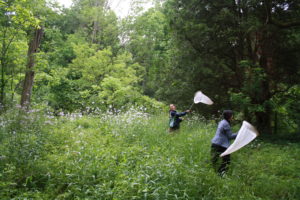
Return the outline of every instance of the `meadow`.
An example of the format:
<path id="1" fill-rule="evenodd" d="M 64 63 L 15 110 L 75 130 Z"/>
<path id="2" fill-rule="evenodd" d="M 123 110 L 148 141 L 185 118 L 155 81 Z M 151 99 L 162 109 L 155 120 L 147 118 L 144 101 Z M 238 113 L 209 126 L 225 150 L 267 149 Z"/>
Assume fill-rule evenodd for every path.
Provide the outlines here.
<path id="1" fill-rule="evenodd" d="M 215 132 L 217 120 L 206 120 L 202 117 L 193 114 L 185 118 L 180 131 L 173 134 L 168 133 L 168 113 L 148 114 L 141 110 L 132 109 L 118 115 L 108 112 L 86 115 L 77 114 L 56 116 L 34 112 L 23 114 L 15 109 L 0 117 L 0 199 L 55 199 L 59 200 L 68 199 L 122 200 L 129 199 L 175 199 L 232 200 L 238 199 L 251 200 L 293 200 L 300 199 L 300 143 L 293 140 L 270 139 L 261 136 L 244 148 L 232 154 L 232 161 L 228 174 L 224 177 L 218 176 L 210 165 L 210 141 Z M 238 130 L 238 123 L 234 129 Z"/>

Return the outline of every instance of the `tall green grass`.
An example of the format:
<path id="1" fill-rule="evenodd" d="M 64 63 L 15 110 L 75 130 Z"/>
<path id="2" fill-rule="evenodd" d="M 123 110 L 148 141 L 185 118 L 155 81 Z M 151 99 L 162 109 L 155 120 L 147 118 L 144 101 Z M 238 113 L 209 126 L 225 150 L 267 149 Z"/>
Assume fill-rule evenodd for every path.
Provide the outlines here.
<path id="1" fill-rule="evenodd" d="M 2 125 L 0 132 L 0 199 L 109 199 L 113 200 L 134 199 L 201 199 L 205 200 L 262 199 L 300 199 L 300 147 L 299 143 L 271 143 L 258 139 L 246 147 L 233 154 L 229 173 L 223 179 L 217 175 L 210 165 L 210 141 L 215 132 L 216 126 L 215 122 L 206 121 L 196 116 L 189 116 L 183 123 L 180 131 L 170 134 L 167 130 L 168 114 L 150 115 L 132 110 L 126 113 L 115 115 L 108 113 L 91 116 L 72 115 L 55 118 L 37 113 L 22 115 L 13 112 L 1 117 Z"/>

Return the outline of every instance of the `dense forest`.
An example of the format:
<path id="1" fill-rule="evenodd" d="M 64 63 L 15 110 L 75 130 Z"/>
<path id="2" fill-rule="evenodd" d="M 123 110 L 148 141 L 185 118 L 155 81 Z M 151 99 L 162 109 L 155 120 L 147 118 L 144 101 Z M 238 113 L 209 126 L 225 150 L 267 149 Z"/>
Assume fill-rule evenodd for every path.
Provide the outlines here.
<path id="1" fill-rule="evenodd" d="M 222 199 L 295 199 L 299 198 L 299 147 L 298 142 L 300 130 L 300 18 L 300 0 L 225 0 L 221 1 L 201 0 L 152 0 L 152 8 L 144 9 L 144 3 L 150 1 L 132 0 L 130 13 L 124 17 L 118 17 L 107 0 L 73 0 L 72 7 L 66 8 L 55 1 L 47 0 L 0 0 L 0 195 L 1 199 Z M 207 165 L 208 144 L 215 130 L 215 124 L 224 109 L 234 110 L 235 126 L 246 120 L 255 126 L 262 137 L 248 149 L 251 155 L 243 151 L 233 163 L 232 178 L 219 180 Z M 169 104 L 176 104 L 179 110 L 187 110 L 193 102 L 195 92 L 200 90 L 214 101 L 212 107 L 202 104 L 193 105 L 192 113 L 184 123 L 182 132 L 177 136 L 169 137 L 165 132 L 167 125 Z M 286 144 L 273 139 L 278 136 L 292 138 Z M 275 183 L 268 187 L 262 183 Z"/>

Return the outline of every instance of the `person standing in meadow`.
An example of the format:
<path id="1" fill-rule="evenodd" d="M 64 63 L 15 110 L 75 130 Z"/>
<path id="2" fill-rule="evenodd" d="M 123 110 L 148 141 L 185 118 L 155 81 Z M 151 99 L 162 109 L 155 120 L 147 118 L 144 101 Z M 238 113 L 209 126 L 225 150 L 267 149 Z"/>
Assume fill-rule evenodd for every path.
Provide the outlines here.
<path id="1" fill-rule="evenodd" d="M 176 106 L 174 104 L 170 104 L 169 117 L 170 115 L 169 131 L 170 132 L 172 132 L 179 129 L 180 127 L 180 123 L 182 122 L 182 118 L 181 117 L 186 115 L 186 114 L 190 112 L 190 110 L 186 110 L 185 112 L 177 112 L 176 110 Z"/>
<path id="2" fill-rule="evenodd" d="M 235 139 L 237 135 L 238 134 L 233 134 L 231 131 L 231 122 L 233 119 L 233 111 L 229 110 L 224 110 L 223 113 L 223 120 L 219 122 L 217 130 L 215 135 L 211 142 L 212 143 L 211 148 L 212 164 L 215 169 L 218 167 L 217 164 L 219 157 L 220 159 L 220 154 L 221 154 L 226 151 L 226 150 L 230 145 L 230 139 Z M 227 156 L 222 157 L 221 165 L 219 166 L 218 171 L 219 175 L 224 175 L 228 169 L 228 165 L 230 164 L 230 155 L 225 155 Z"/>

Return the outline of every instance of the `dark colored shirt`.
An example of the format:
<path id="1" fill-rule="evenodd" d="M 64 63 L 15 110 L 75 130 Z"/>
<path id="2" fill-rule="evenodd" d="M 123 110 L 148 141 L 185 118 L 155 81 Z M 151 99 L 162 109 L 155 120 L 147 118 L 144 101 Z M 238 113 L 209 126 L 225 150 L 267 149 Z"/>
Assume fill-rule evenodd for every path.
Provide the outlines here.
<path id="1" fill-rule="evenodd" d="M 174 110 L 171 110 L 170 113 L 170 118 L 175 117 L 175 123 L 173 129 L 178 129 L 180 126 L 180 122 L 183 120 L 179 117 L 186 115 L 188 113 L 186 112 L 178 112 Z"/>

